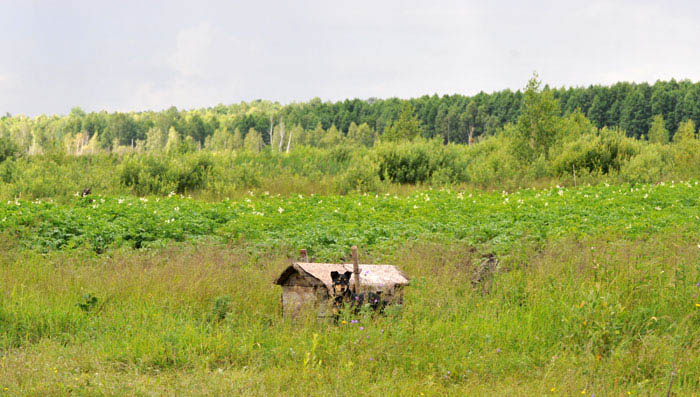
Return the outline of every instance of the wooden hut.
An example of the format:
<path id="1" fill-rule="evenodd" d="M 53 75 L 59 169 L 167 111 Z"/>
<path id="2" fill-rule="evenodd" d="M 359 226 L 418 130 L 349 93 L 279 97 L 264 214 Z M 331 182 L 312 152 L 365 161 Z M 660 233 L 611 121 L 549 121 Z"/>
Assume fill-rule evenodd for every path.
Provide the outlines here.
<path id="1" fill-rule="evenodd" d="M 282 308 L 285 316 L 293 316 L 305 307 L 316 309 L 319 317 L 332 316 L 332 303 L 333 299 L 331 272 L 336 271 L 340 273 L 359 271 L 359 290 L 355 293 L 372 292 L 381 292 L 382 300 L 390 304 L 401 304 L 403 297 L 403 287 L 409 284 L 409 279 L 397 267 L 390 265 L 360 264 L 341 264 L 296 262 L 284 270 L 274 283 L 282 287 Z"/>

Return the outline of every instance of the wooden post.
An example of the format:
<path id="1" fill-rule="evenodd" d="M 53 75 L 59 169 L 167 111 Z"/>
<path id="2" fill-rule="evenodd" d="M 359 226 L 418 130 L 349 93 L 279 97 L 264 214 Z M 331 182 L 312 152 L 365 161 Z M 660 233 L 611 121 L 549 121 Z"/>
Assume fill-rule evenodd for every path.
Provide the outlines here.
<path id="1" fill-rule="evenodd" d="M 576 179 L 575 165 L 572 162 L 572 166 L 574 181 L 575 187 L 577 186 Z"/>
<path id="2" fill-rule="evenodd" d="M 355 281 L 354 280 L 355 294 L 359 293 L 360 289 L 360 275 L 358 257 L 357 250 L 357 246 L 352 246 L 353 268 L 354 277 Z"/>
<path id="3" fill-rule="evenodd" d="M 300 249 L 300 253 L 301 261 L 305 263 L 308 263 L 308 259 L 307 250 L 305 249 Z"/>

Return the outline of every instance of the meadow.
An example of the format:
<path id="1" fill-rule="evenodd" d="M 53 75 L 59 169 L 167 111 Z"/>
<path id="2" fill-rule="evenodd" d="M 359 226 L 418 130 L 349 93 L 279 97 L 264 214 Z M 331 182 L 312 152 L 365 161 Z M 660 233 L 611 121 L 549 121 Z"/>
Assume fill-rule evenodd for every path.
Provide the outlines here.
<path id="1" fill-rule="evenodd" d="M 62 200 L 11 200 L 0 203 L 0 395 L 159 395 L 163 394 L 328 395 L 691 395 L 700 389 L 700 297 L 699 184 L 693 180 L 652 184 L 623 184 L 496 191 L 427 188 L 403 194 L 279 195 L 253 191 L 239 198 L 210 202 L 176 194 L 168 196 L 93 195 Z M 281 316 L 280 289 L 271 282 L 306 247 L 315 261 L 347 260 L 350 245 L 359 245 L 362 262 L 396 264 L 412 278 L 402 308 L 389 308 L 384 315 L 347 314 L 337 323 L 317 321 L 311 314 L 292 320 Z M 492 272 L 480 265 L 482 256 L 495 253 L 500 263 Z"/>

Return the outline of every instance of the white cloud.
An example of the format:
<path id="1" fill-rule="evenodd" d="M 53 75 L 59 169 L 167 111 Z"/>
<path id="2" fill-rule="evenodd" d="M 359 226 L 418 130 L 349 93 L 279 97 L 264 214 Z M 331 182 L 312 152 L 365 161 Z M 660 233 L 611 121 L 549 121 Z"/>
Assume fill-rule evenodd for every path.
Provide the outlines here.
<path id="1" fill-rule="evenodd" d="M 72 7 L 45 7 L 32 3 L 18 3 L 11 8 L 0 1 L 0 46 L 16 56 L 0 58 L 0 112 L 65 113 L 74 105 L 89 110 L 135 110 L 202 107 L 260 98 L 289 102 L 318 96 L 324 99 L 381 97 L 463 93 L 522 88 L 534 69 L 551 86 L 613 83 L 620 80 L 653 81 L 660 78 L 700 79 L 700 2 L 668 0 L 664 3 L 640 0 L 572 2 L 552 1 L 513 2 L 447 1 L 364 1 L 339 3 L 314 0 L 299 2 L 211 2 L 203 6 L 176 0 L 163 4 L 125 0 L 118 5 L 88 2 Z"/>
<path id="2" fill-rule="evenodd" d="M 168 64 L 176 71 L 183 76 L 188 77 L 203 77 L 210 68 L 210 62 L 214 61 L 214 34 L 211 25 L 204 23 L 199 25 L 181 30 L 177 34 L 175 51 L 168 57 Z"/>

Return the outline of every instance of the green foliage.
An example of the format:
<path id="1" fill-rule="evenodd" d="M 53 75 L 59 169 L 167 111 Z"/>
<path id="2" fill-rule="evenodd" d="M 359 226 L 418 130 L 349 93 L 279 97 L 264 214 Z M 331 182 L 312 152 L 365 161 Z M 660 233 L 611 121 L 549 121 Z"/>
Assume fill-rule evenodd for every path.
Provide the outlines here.
<path id="1" fill-rule="evenodd" d="M 673 139 L 674 142 L 679 142 L 690 141 L 696 138 L 696 126 L 693 120 L 686 120 L 680 124 L 676 133 L 674 134 Z"/>
<path id="2" fill-rule="evenodd" d="M 18 147 L 8 134 L 4 134 L 0 132 L 0 163 L 3 163 L 4 161 L 13 157 L 19 153 L 19 149 Z"/>
<path id="3" fill-rule="evenodd" d="M 167 138 L 163 131 L 157 127 L 151 127 L 146 134 L 146 150 L 155 152 L 161 150 L 165 147 Z"/>
<path id="4" fill-rule="evenodd" d="M 581 136 L 577 139 L 564 144 L 561 150 L 552 161 L 552 166 L 558 175 L 573 173 L 575 169 L 580 173 L 582 169 L 592 173 L 608 174 L 620 170 L 621 166 L 640 151 L 640 145 L 632 139 L 624 136 L 620 131 L 603 129 L 600 133 L 589 133 Z"/>
<path id="5" fill-rule="evenodd" d="M 81 300 L 75 305 L 80 309 L 85 312 L 89 312 L 93 310 L 97 307 L 98 298 L 90 293 L 82 294 Z"/>
<path id="6" fill-rule="evenodd" d="M 551 90 L 540 90 L 541 83 L 535 74 L 528 82 L 524 95 L 522 110 L 516 125 L 516 136 L 514 149 L 516 156 L 525 161 L 531 161 L 540 156 L 549 157 L 549 148 L 555 144 L 560 135 L 560 111 L 559 104 Z"/>
<path id="7" fill-rule="evenodd" d="M 327 148 L 332 148 L 341 144 L 343 140 L 343 136 L 341 132 L 333 124 L 323 135 L 319 141 L 320 147 Z"/>
<path id="8" fill-rule="evenodd" d="M 148 150 L 159 150 L 154 135 L 160 131 L 166 135 L 172 126 L 179 133 L 181 142 L 189 136 L 198 146 L 206 143 L 218 130 L 241 131 L 240 148 L 246 131 L 268 132 L 272 123 L 275 127 L 282 123 L 289 125 L 288 132 L 294 129 L 292 147 L 299 145 L 318 146 L 324 132 L 334 125 L 343 136 L 350 135 L 350 125 L 366 125 L 379 133 L 392 131 L 386 139 L 405 139 L 401 135 L 408 130 L 410 136 L 419 135 L 428 138 L 442 137 L 444 142 L 465 144 L 494 135 L 508 124 L 516 123 L 529 96 L 521 91 L 506 90 L 488 94 L 482 93 L 469 97 L 460 95 L 428 96 L 405 100 L 394 98 L 383 100 L 348 100 L 331 103 L 315 99 L 305 103 L 293 103 L 285 106 L 267 101 L 243 102 L 227 106 L 221 105 L 212 108 L 182 111 L 173 107 L 161 112 L 141 112 L 119 113 L 73 111 L 67 116 L 13 116 L 0 118 L 0 135 L 8 134 L 22 155 L 47 152 L 63 145 L 65 139 L 71 140 L 81 134 L 95 139 L 94 146 L 102 150 L 123 151 L 124 147 L 138 146 L 140 141 Z M 590 119 L 596 128 L 621 128 L 630 136 L 637 138 L 648 136 L 653 116 L 662 115 L 666 130 L 674 132 L 685 119 L 700 123 L 700 83 L 671 80 L 649 84 L 619 83 L 609 86 L 590 86 L 586 88 L 559 88 L 547 89 L 562 107 L 557 116 L 569 115 L 578 110 Z M 398 123 L 409 127 L 392 130 L 391 126 Z M 266 132 L 264 144 L 271 144 Z M 368 140 L 363 139 L 363 145 L 368 146 Z"/>
<path id="9" fill-rule="evenodd" d="M 172 126 L 171 126 L 168 133 L 167 140 L 165 147 L 166 151 L 171 153 L 181 151 L 183 147 L 180 135 L 178 131 Z"/>
<path id="10" fill-rule="evenodd" d="M 379 166 L 372 162 L 362 161 L 352 162 L 352 164 L 340 177 L 337 183 L 336 190 L 341 194 L 347 194 L 353 192 L 376 192 L 380 190 L 381 184 Z"/>
<path id="11" fill-rule="evenodd" d="M 377 146 L 376 154 L 381 178 L 394 182 L 401 183 L 416 183 L 429 181 L 433 173 L 444 164 L 444 155 L 440 142 L 420 140 L 412 143 L 406 141 L 394 143 L 383 143 Z"/>
<path id="12" fill-rule="evenodd" d="M 651 127 L 649 130 L 648 138 L 649 142 L 659 144 L 665 144 L 669 143 L 669 134 L 665 127 L 664 119 L 662 115 L 655 115 Z"/>
<path id="13" fill-rule="evenodd" d="M 258 152 L 262 150 L 263 146 L 263 142 L 262 135 L 256 130 L 251 128 L 246 135 L 243 143 L 243 147 L 246 151 L 253 152 Z"/>
<path id="14" fill-rule="evenodd" d="M 155 384 L 159 393 L 188 394 L 332 395 L 336 394 L 459 395 L 646 395 L 691 395 L 700 388 L 699 332 L 697 226 L 698 186 L 687 182 L 672 185 L 586 187 L 579 189 L 528 189 L 511 193 L 427 190 L 411 196 L 304 197 L 291 199 L 251 196 L 240 207 L 266 213 L 237 218 L 253 226 L 247 242 L 224 245 L 189 236 L 190 241 L 142 250 L 116 249 L 100 256 L 81 249 L 39 254 L 8 235 L 0 238 L 4 254 L 0 258 L 0 350 L 6 353 L 0 367 L 0 382 L 8 395 L 79 394 L 152 395 Z M 283 227 L 288 235 L 337 236 L 368 215 L 378 220 L 356 232 L 375 235 L 377 242 L 363 247 L 362 257 L 369 262 L 398 265 L 411 279 L 401 307 L 388 306 L 384 315 L 348 314 L 337 322 L 316 320 L 314 313 L 304 312 L 292 320 L 280 315 L 280 287 L 271 284 L 296 254 L 297 240 L 277 249 L 261 246 L 255 222 L 268 222 L 266 228 Z M 98 208 L 87 206 L 76 215 L 93 214 L 93 224 L 100 224 L 101 212 L 117 215 L 146 204 L 142 218 L 166 208 L 165 201 L 127 199 L 119 206 L 109 198 L 95 197 Z M 481 283 L 481 257 L 511 235 L 510 228 L 524 221 L 523 235 L 496 251 L 499 262 L 485 287 Z M 172 198 L 183 213 L 216 211 L 219 204 Z M 100 310 L 103 299 L 80 298 L 84 291 L 109 291 L 111 304 Z M 59 213 L 56 206 L 23 202 L 14 211 L 37 205 Z M 311 255 L 319 260 L 338 258 L 316 248 Z M 455 234 L 434 234 L 449 224 Z M 670 370 L 680 375 L 670 383 Z M 347 255 L 348 247 L 343 245 L 339 255 Z M 85 302 L 86 312 L 75 306 Z M 274 212 L 275 222 L 265 220 Z"/>
<path id="15" fill-rule="evenodd" d="M 190 192 L 204 188 L 208 174 L 213 165 L 212 155 L 205 153 L 174 155 L 156 155 L 132 156 L 124 160 L 118 171 L 121 184 L 132 189 L 138 195 L 154 194 L 166 195 L 171 192 L 182 193 Z"/>
<path id="16" fill-rule="evenodd" d="M 411 104 L 406 101 L 402 106 L 398 120 L 391 124 L 384 132 L 382 138 L 387 141 L 398 141 L 411 140 L 417 137 L 421 134 L 421 127 L 420 120 L 415 115 L 415 111 Z"/>
<path id="17" fill-rule="evenodd" d="M 19 173 L 19 171 L 15 162 L 11 160 L 6 160 L 8 161 L 0 162 L 0 182 L 3 182 L 5 184 L 9 184 L 15 182 L 16 178 Z"/>
<path id="18" fill-rule="evenodd" d="M 210 321 L 219 322 L 224 320 L 232 308 L 232 297 L 229 295 L 224 295 L 216 298 L 210 312 L 206 318 Z"/>
<path id="19" fill-rule="evenodd" d="M 356 245 L 372 249 L 386 249 L 406 239 L 429 238 L 437 241 L 458 240 L 470 245 L 487 247 L 498 252 L 506 251 L 523 238 L 541 241 L 575 231 L 588 234 L 604 231 L 612 225 L 624 226 L 621 232 L 640 237 L 680 223 L 700 228 L 700 221 L 695 216 L 699 207 L 700 188 L 694 181 L 677 184 L 630 186 L 599 186 L 578 188 L 528 189 L 512 193 L 496 192 L 433 190 L 405 196 L 354 194 L 343 196 L 303 196 L 279 197 L 266 194 L 250 194 L 241 199 L 207 203 L 175 195 L 167 198 L 100 197 L 76 198 L 74 202 L 66 205 L 20 200 L 0 203 L 0 229 L 14 236 L 24 245 L 44 251 L 65 250 L 88 247 L 97 252 L 121 246 L 140 248 L 188 239 L 210 238 L 231 243 L 244 241 L 256 249 L 279 249 L 287 246 L 308 248 L 317 259 L 338 260 L 347 246 Z M 646 152 L 636 156 L 622 168 L 621 175 L 637 184 L 663 164 L 663 153 Z M 362 191 L 363 187 L 377 182 L 372 170 L 358 168 L 347 174 L 345 190 Z"/>
<path id="20" fill-rule="evenodd" d="M 348 131 L 347 138 L 350 142 L 367 147 L 371 147 L 374 143 L 375 139 L 375 133 L 367 123 L 363 123 L 358 126 L 358 125 L 352 122 L 349 127 Z"/>
<path id="21" fill-rule="evenodd" d="M 649 183 L 658 179 L 663 174 L 664 168 L 664 162 L 660 147 L 651 147 L 633 157 L 622 167 L 621 172 L 623 179 L 631 183 Z"/>

